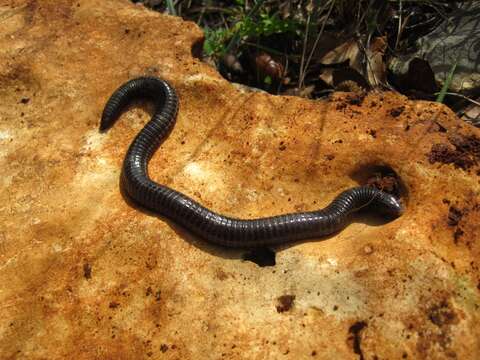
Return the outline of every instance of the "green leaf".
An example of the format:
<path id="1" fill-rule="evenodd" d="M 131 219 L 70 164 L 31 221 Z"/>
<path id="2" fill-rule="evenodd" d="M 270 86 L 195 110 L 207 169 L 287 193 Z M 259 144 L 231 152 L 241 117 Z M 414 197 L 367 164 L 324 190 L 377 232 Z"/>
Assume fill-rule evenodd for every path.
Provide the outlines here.
<path id="1" fill-rule="evenodd" d="M 451 83 L 452 82 L 454 73 L 456 69 L 457 63 L 459 61 L 454 61 L 456 62 L 452 65 L 448 75 L 447 76 L 441 90 L 436 99 L 437 102 L 443 103 L 446 94 Z"/>
<path id="2" fill-rule="evenodd" d="M 225 50 L 225 44 L 229 36 L 229 31 L 225 29 L 221 29 L 213 30 L 205 27 L 204 31 L 205 35 L 205 39 L 203 47 L 204 53 L 208 56 L 220 56 Z"/>

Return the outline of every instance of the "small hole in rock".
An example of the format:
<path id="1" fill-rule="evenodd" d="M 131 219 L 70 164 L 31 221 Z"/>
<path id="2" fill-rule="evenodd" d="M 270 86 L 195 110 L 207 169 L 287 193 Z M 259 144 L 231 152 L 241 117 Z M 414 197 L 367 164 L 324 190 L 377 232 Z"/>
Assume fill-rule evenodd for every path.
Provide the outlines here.
<path id="1" fill-rule="evenodd" d="M 350 174 L 350 177 L 361 185 L 367 185 L 375 187 L 393 195 L 398 198 L 402 198 L 406 200 L 408 194 L 406 188 L 399 175 L 388 165 L 366 164 L 360 166 Z"/>
<path id="2" fill-rule="evenodd" d="M 192 57 L 201 60 L 203 57 L 203 50 L 205 38 L 200 38 L 202 39 L 197 39 L 193 44 L 191 48 L 191 53 Z"/>
<path id="3" fill-rule="evenodd" d="M 294 295 L 283 295 L 278 298 L 277 297 L 277 302 L 276 309 L 278 313 L 280 313 L 288 311 L 292 308 L 296 296 Z"/>
<path id="4" fill-rule="evenodd" d="M 252 262 L 256 264 L 261 267 L 274 266 L 276 265 L 276 253 L 268 248 L 258 248 L 246 253 L 242 256 L 243 260 Z"/>

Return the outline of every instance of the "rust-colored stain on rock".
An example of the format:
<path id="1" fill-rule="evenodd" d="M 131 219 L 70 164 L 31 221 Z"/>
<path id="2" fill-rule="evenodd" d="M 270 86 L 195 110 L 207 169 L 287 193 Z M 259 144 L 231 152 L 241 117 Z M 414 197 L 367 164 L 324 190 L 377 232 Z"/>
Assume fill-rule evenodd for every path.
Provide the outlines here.
<path id="1" fill-rule="evenodd" d="M 0 359 L 278 359 L 396 359 L 401 358 L 480 359 L 480 223 L 478 130 L 460 122 L 445 106 L 427 102 L 414 102 L 395 94 L 335 94 L 326 102 L 248 92 L 226 82 L 212 69 L 194 57 L 203 39 L 198 27 L 179 18 L 160 15 L 124 0 L 64 0 L 54 1 L 5 0 L 0 2 L 0 223 Z M 98 133 L 99 119 L 108 96 L 125 80 L 144 74 L 161 76 L 173 84 L 181 97 L 176 127 L 149 163 L 152 178 L 189 195 L 215 211 L 246 218 L 321 208 L 342 190 L 363 182 L 393 188 L 401 194 L 407 209 L 403 217 L 388 223 L 360 217 L 338 235 L 289 245 L 255 254 L 212 246 L 162 218 L 132 206 L 119 192 L 120 167 L 130 141 L 151 115 L 151 105 L 141 101 L 130 107 L 108 133 Z"/>

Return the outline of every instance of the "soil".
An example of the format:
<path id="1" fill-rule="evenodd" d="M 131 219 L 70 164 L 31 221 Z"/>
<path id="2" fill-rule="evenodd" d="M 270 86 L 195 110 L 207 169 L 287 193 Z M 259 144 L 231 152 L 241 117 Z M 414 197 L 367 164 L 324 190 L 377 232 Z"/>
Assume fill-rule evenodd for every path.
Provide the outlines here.
<path id="1" fill-rule="evenodd" d="M 278 304 L 276 305 L 276 309 L 278 313 L 289 311 L 292 307 L 295 299 L 295 295 L 282 295 L 276 300 L 278 300 Z"/>
<path id="2" fill-rule="evenodd" d="M 449 144 L 439 143 L 433 145 L 428 156 L 430 163 L 435 163 L 452 164 L 457 168 L 464 170 L 467 170 L 479 164 L 480 158 L 480 138 L 474 135 L 464 135 L 456 133 L 448 137 Z"/>

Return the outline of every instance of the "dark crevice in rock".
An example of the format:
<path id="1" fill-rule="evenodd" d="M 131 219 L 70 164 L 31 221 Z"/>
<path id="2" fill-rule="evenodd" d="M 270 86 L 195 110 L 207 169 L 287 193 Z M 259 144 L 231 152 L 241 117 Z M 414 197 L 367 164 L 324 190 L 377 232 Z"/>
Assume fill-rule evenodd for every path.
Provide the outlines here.
<path id="1" fill-rule="evenodd" d="M 88 263 L 84 263 L 83 268 L 84 278 L 88 280 L 89 279 L 91 279 L 91 273 L 92 269 L 90 264 Z"/>
<path id="2" fill-rule="evenodd" d="M 463 216 L 464 215 L 462 210 L 452 205 L 452 206 L 449 207 L 449 211 L 447 219 L 447 222 L 449 226 L 455 226 L 459 223 Z"/>
<path id="3" fill-rule="evenodd" d="M 353 344 L 352 345 L 354 353 L 359 355 L 359 360 L 363 360 L 365 359 L 361 348 L 361 338 L 360 333 L 363 329 L 367 327 L 367 323 L 364 321 L 357 321 L 349 328 L 349 332 L 351 335 L 348 340 L 353 340 Z"/>
<path id="4" fill-rule="evenodd" d="M 205 38 L 206 37 L 202 37 L 194 42 L 192 45 L 191 49 L 191 53 L 192 57 L 197 59 L 202 60 L 203 56 L 203 49 Z"/>
<path id="5" fill-rule="evenodd" d="M 390 166 L 386 165 L 373 164 L 364 164 L 360 166 L 350 174 L 350 177 L 361 185 L 369 185 L 391 194 L 399 198 L 403 198 L 405 200 L 408 196 L 406 188 L 399 176 Z"/>
<path id="6" fill-rule="evenodd" d="M 293 306 L 295 298 L 295 295 L 282 295 L 277 299 L 278 303 L 276 306 L 276 309 L 278 313 L 289 311 Z"/>

